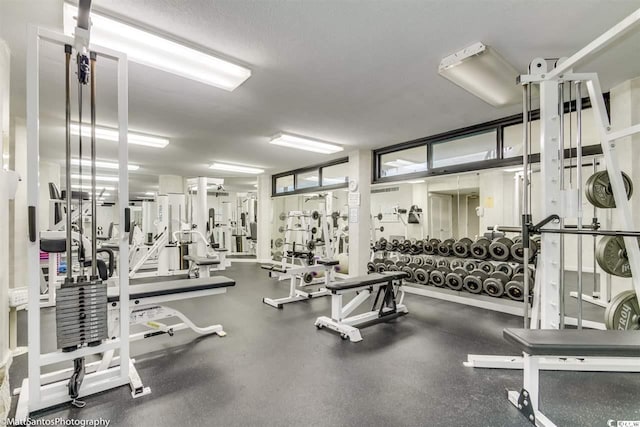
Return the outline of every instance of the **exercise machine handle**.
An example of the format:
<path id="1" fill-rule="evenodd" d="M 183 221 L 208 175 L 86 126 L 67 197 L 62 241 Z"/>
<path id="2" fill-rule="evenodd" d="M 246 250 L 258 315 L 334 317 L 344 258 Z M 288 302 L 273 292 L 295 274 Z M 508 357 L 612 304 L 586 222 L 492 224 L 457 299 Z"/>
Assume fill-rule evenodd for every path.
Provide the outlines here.
<path id="1" fill-rule="evenodd" d="M 126 207 L 124 213 L 125 214 L 125 218 L 124 231 L 128 233 L 129 232 L 131 231 L 130 214 L 130 208 L 128 207 Z"/>
<path id="2" fill-rule="evenodd" d="M 36 207 L 34 206 L 28 206 L 28 228 L 29 238 L 30 242 L 36 242 Z"/>

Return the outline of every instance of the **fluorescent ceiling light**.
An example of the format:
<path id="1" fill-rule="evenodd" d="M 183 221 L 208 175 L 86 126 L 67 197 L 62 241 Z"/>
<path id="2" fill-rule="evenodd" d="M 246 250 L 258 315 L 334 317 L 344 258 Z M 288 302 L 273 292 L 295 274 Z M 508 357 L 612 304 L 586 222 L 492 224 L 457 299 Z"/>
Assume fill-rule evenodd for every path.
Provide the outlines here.
<path id="1" fill-rule="evenodd" d="M 71 189 L 84 190 L 91 190 L 91 186 L 87 184 L 82 185 L 82 186 L 78 184 L 73 184 Z M 111 186 L 107 186 L 97 185 L 96 188 L 97 191 L 103 191 L 101 190 L 110 191 L 114 191 L 115 187 Z"/>
<path id="2" fill-rule="evenodd" d="M 423 179 L 419 180 L 410 180 L 406 182 L 410 184 L 416 184 L 423 183 L 426 181 Z"/>
<path id="3" fill-rule="evenodd" d="M 155 196 L 156 193 L 154 192 L 146 192 L 145 195 L 148 196 Z"/>
<path id="4" fill-rule="evenodd" d="M 503 171 L 509 173 L 513 172 L 513 173 L 517 172 L 521 172 L 523 171 L 523 167 L 521 165 L 520 167 L 516 167 L 504 169 Z"/>
<path id="5" fill-rule="evenodd" d="M 91 16 L 91 43 L 110 48 L 127 54 L 130 61 L 138 63 L 174 74 L 228 91 L 234 90 L 251 76 L 251 70 L 197 50 L 193 49 L 146 31 L 142 30 L 92 11 Z M 74 17 L 77 13 L 77 7 L 65 2 L 64 7 L 64 33 L 73 37 L 76 24 Z"/>
<path id="6" fill-rule="evenodd" d="M 493 49 L 480 42 L 478 42 L 456 53 L 442 59 L 439 66 L 439 74 L 447 79 L 493 106 L 498 107 L 521 102 L 522 98 L 522 90 L 516 83 L 516 79 L 519 74 L 517 70 Z"/>
<path id="7" fill-rule="evenodd" d="M 244 173 L 251 174 L 262 174 L 265 170 L 257 168 L 239 165 L 228 164 L 220 163 L 213 163 L 208 169 L 224 171 Z"/>
<path id="8" fill-rule="evenodd" d="M 171 141 L 167 138 L 137 133 L 128 132 L 127 139 L 129 144 L 139 145 L 157 148 L 165 148 Z M 96 127 L 96 138 L 109 141 L 119 141 L 119 129 L 103 127 Z M 87 124 L 82 125 L 82 137 L 91 137 L 91 127 Z M 80 134 L 80 127 L 78 123 L 71 123 L 71 134 L 76 136 Z"/>
<path id="9" fill-rule="evenodd" d="M 96 161 L 96 168 L 107 169 L 112 169 L 116 170 L 119 169 L 119 164 L 114 162 L 100 161 Z M 88 159 L 83 159 L 82 162 L 77 158 L 73 158 L 71 161 L 71 165 L 78 166 L 82 163 L 82 167 L 83 166 L 91 167 L 91 161 Z M 128 164 L 128 170 L 135 171 L 139 169 L 139 165 Z"/>
<path id="10" fill-rule="evenodd" d="M 96 181 L 114 182 L 118 182 L 119 181 L 119 177 L 113 176 L 96 176 Z M 82 176 L 78 174 L 71 174 L 71 178 L 74 179 L 81 179 L 85 182 L 90 182 L 92 178 L 91 177 L 90 175 L 82 175 Z"/>
<path id="11" fill-rule="evenodd" d="M 290 134 L 280 133 L 272 138 L 270 142 L 272 144 L 286 147 L 314 152 L 324 154 L 331 154 L 343 151 L 343 147 L 322 141 L 317 140 Z"/>

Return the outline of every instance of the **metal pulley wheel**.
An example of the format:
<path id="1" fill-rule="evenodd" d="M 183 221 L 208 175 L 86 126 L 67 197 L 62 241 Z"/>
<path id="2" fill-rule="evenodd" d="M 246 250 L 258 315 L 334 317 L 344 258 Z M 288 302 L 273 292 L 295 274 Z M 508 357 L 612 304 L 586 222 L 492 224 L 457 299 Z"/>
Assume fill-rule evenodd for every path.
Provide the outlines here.
<path id="1" fill-rule="evenodd" d="M 479 259 L 484 259 L 488 258 L 489 254 L 489 247 L 491 242 L 488 238 L 481 237 L 475 242 L 470 246 L 471 253 L 474 258 Z"/>
<path id="2" fill-rule="evenodd" d="M 510 248 L 514 243 L 511 239 L 504 237 L 493 239 L 493 241 L 489 247 L 489 253 L 492 259 L 499 261 L 506 261 L 510 256 Z"/>
<path id="3" fill-rule="evenodd" d="M 311 215 L 311 217 L 313 220 L 317 220 L 320 219 L 320 213 L 317 211 L 313 211 Z"/>
<path id="4" fill-rule="evenodd" d="M 618 294 L 610 302 L 605 312 L 605 324 L 607 329 L 620 330 L 640 330 L 640 308 L 637 296 L 634 290 L 629 290 Z"/>
<path id="5" fill-rule="evenodd" d="M 454 254 L 459 257 L 464 258 L 468 257 L 470 254 L 470 248 L 473 242 L 471 239 L 465 237 L 455 242 L 452 249 Z"/>
<path id="6" fill-rule="evenodd" d="M 608 171 L 599 171 L 590 176 L 585 185 L 585 194 L 588 201 L 597 208 L 615 208 L 616 206 L 608 173 Z M 626 193 L 627 195 L 627 199 L 630 199 L 633 193 L 633 185 L 629 176 L 622 172 L 622 175 Z"/>
<path id="7" fill-rule="evenodd" d="M 437 246 L 437 250 L 440 255 L 445 256 L 449 256 L 452 254 L 455 241 L 454 239 L 447 239 L 443 241 Z"/>
<path id="8" fill-rule="evenodd" d="M 283 212 L 282 211 L 279 215 L 279 219 L 282 221 L 286 220 L 287 216 L 287 214 Z"/>
<path id="9" fill-rule="evenodd" d="M 274 246 L 277 248 L 281 248 L 284 244 L 284 242 L 282 238 L 278 238 L 274 240 Z"/>
<path id="10" fill-rule="evenodd" d="M 472 271 L 465 277 L 463 281 L 463 285 L 464 289 L 471 293 L 478 294 L 482 292 L 483 288 L 483 282 L 488 278 L 488 274 L 482 270 L 477 269 Z"/>
<path id="11" fill-rule="evenodd" d="M 612 275 L 623 277 L 631 277 L 632 273 L 623 238 L 619 236 L 604 236 L 598 242 L 595 255 L 599 266 L 606 272 Z"/>

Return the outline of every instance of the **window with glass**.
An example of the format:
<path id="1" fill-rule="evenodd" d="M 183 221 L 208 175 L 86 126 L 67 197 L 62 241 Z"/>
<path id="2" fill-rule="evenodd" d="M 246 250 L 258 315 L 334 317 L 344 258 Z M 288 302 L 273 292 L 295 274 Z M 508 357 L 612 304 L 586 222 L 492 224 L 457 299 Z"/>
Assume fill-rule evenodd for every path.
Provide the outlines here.
<path id="1" fill-rule="evenodd" d="M 319 186 L 319 169 L 315 169 L 310 171 L 299 173 L 296 176 L 296 190 Z"/>
<path id="2" fill-rule="evenodd" d="M 386 177 L 409 174 L 426 171 L 428 169 L 427 158 L 427 149 L 426 145 L 416 147 L 380 155 L 380 177 Z"/>
<path id="3" fill-rule="evenodd" d="M 275 193 L 278 194 L 283 193 L 290 192 L 294 190 L 294 175 L 287 175 L 280 177 L 276 178 L 275 183 Z"/>
<path id="4" fill-rule="evenodd" d="M 348 182 L 348 163 L 341 163 L 335 165 L 324 167 L 322 169 L 322 186 L 330 186 L 335 185 L 344 184 Z"/>
<path id="5" fill-rule="evenodd" d="M 493 129 L 490 131 L 484 132 L 451 140 L 448 140 L 433 144 L 432 153 L 432 168 L 441 168 L 455 165 L 485 161 L 498 158 L 496 150 L 497 144 L 497 131 Z"/>

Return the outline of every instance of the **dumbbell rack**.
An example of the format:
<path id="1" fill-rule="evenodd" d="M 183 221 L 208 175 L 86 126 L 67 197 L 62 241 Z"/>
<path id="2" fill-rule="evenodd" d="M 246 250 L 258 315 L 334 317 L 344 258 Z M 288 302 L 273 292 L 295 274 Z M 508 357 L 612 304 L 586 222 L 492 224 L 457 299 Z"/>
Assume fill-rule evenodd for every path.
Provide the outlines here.
<path id="1" fill-rule="evenodd" d="M 380 243 L 376 244 L 372 253 L 371 263 L 367 266 L 371 270 L 373 264 L 382 269 L 401 270 L 403 266 L 410 266 L 422 268 L 425 260 L 431 260 L 433 264 L 442 266 L 446 264 L 447 266 L 456 265 L 461 267 L 469 263 L 475 263 L 486 271 L 485 276 L 480 280 L 484 282 L 488 277 L 487 273 L 505 264 L 511 269 L 523 268 L 524 264 L 518 261 L 511 260 L 507 261 L 500 261 L 489 259 L 462 258 L 455 256 L 448 256 L 417 254 L 407 254 L 406 248 L 402 242 L 395 242 L 380 251 Z M 431 283 L 418 283 L 409 281 L 404 287 L 405 291 L 411 294 L 419 295 L 477 307 L 519 316 L 522 316 L 522 301 L 510 299 L 505 295 L 501 297 L 491 296 L 481 291 L 477 293 L 451 289 L 444 283 L 439 286 L 435 286 Z M 410 243 L 414 251 L 419 251 L 416 239 L 405 241 Z M 530 271 L 535 270 L 535 258 L 527 265 Z M 391 249 L 395 246 L 403 248 L 402 252 Z M 378 265 L 382 260 L 387 266 L 385 267 Z M 430 239 L 425 239 L 423 244 L 427 244 Z M 509 280 L 513 278 L 511 274 Z M 532 285 L 532 289 L 536 287 Z"/>

